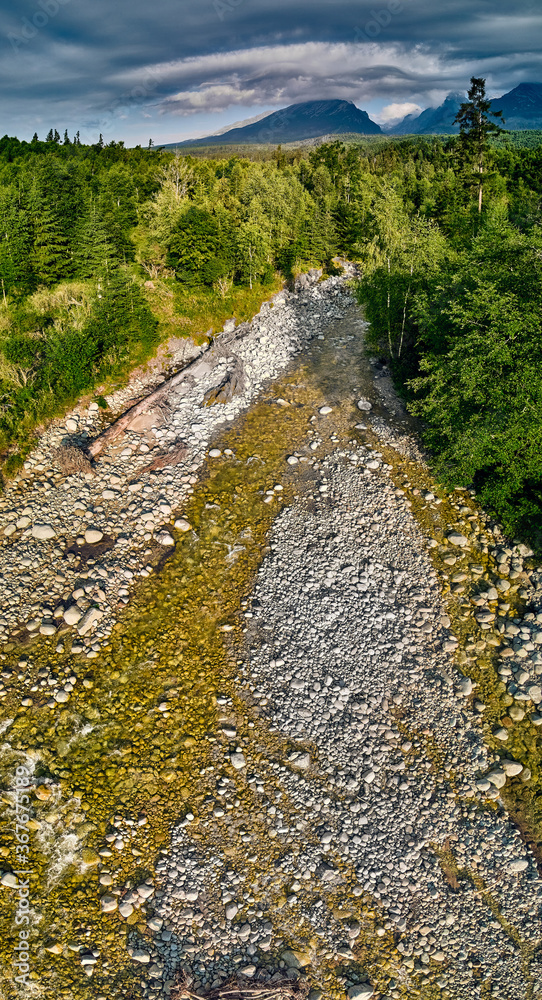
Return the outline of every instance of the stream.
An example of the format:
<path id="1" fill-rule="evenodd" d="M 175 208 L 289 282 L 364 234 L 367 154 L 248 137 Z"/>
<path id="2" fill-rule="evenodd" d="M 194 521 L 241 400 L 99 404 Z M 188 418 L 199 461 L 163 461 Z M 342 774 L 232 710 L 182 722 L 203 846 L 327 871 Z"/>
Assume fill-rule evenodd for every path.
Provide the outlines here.
<path id="1" fill-rule="evenodd" d="M 396 400 L 387 371 L 367 358 L 362 313 L 347 294 L 341 311 L 217 438 L 181 513 L 190 530 L 175 532 L 175 547 L 136 589 L 97 655 L 90 660 L 44 636 L 2 655 L 7 694 L 0 707 L 2 804 L 2 995 L 103 1000 L 175 996 L 179 978 L 201 997 L 240 974 L 247 983 L 287 978 L 310 982 L 311 998 L 490 998 L 530 1000 L 540 994 L 542 881 L 538 872 L 534 778 L 541 754 L 535 698 L 536 657 L 517 719 L 496 665 L 503 638 L 495 626 L 516 616 L 535 632 L 537 576 L 529 557 L 514 549 L 500 577 L 506 583 L 480 607 L 468 598 L 496 580 L 494 554 L 509 544 L 467 491 L 448 493 L 434 483 L 416 441 L 416 427 Z M 23 705 L 14 697 L 18 684 L 68 684 L 69 703 Z M 28 976 L 18 984 L 14 958 L 20 927 L 28 927 Z M 28 881 L 29 910 L 21 909 L 20 880 Z M 504 725 L 506 742 L 494 735 Z"/>

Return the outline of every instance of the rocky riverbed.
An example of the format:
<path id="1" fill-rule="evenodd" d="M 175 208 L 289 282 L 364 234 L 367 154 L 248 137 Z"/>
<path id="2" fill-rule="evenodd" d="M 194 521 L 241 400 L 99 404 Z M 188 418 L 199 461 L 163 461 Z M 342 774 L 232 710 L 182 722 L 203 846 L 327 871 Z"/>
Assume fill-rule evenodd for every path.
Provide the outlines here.
<path id="1" fill-rule="evenodd" d="M 96 435 L 107 423 L 98 410 L 75 412 L 50 432 L 4 499 L 4 798 L 11 810 L 9 771 L 23 759 L 36 777 L 32 815 L 39 851 L 39 873 L 53 889 L 49 909 L 36 889 L 36 995 L 119 998 L 128 994 L 169 997 L 179 970 L 198 994 L 239 973 L 251 982 L 309 977 L 313 997 L 491 997 L 526 1000 L 542 992 L 542 884 L 538 864 L 542 641 L 542 577 L 526 546 L 506 540 L 466 490 L 448 494 L 435 486 L 384 368 L 364 356 L 364 321 L 340 278 L 277 295 L 252 323 L 227 331 L 191 365 L 165 407 L 107 448 L 93 468 L 66 475 L 58 468 L 59 447 Z M 8 905 L 15 889 L 13 843 L 5 842 L 3 886 Z M 68 934 L 54 908 L 66 913 L 71 895 L 81 898 Z M 108 399 L 110 412 L 125 409 L 128 392 Z"/>

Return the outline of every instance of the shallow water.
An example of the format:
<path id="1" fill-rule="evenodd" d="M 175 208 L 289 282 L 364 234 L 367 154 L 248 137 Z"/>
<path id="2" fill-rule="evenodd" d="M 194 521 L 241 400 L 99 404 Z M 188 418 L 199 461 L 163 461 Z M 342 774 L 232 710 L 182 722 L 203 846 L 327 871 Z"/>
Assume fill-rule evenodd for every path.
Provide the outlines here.
<path id="1" fill-rule="evenodd" d="M 0 846 L 9 868 L 15 867 L 12 796 L 15 767 L 27 761 L 36 779 L 45 779 L 52 795 L 46 802 L 33 799 L 31 813 L 36 828 L 30 831 L 30 895 L 33 914 L 31 977 L 33 997 L 118 999 L 138 996 L 141 972 L 127 956 L 126 939 L 132 928 L 148 936 L 144 916 L 136 910 L 127 921 L 101 912 L 97 862 L 107 863 L 114 885 L 137 884 L 154 875 L 156 861 L 169 844 L 173 826 L 191 809 L 196 812 L 210 790 L 213 770 L 224 758 L 224 744 L 219 734 L 217 697 L 225 693 L 236 700 L 236 640 L 242 640 L 241 608 L 266 548 L 266 538 L 277 512 L 317 476 L 308 464 L 297 464 L 294 477 L 285 457 L 305 445 L 319 406 L 326 403 L 334 408 L 326 423 L 325 452 L 353 434 L 353 423 L 365 418 L 352 404 L 362 396 L 373 400 L 372 418 L 384 417 L 399 435 L 411 434 L 414 424 L 400 411 L 392 413 L 374 397 L 374 375 L 364 353 L 362 317 L 353 303 L 322 339 L 315 338 L 285 376 L 272 385 L 216 445 L 234 453 L 209 463 L 202 471 L 195 493 L 183 511 L 193 530 L 176 536 L 176 549 L 157 575 L 142 580 L 131 604 L 125 609 L 108 645 L 94 661 L 55 651 L 55 641 L 42 639 L 25 650 L 29 666 L 19 668 L 17 650 L 4 659 L 4 667 L 20 674 L 0 708 L 0 728 L 3 743 L 0 764 L 4 809 Z M 68 703 L 49 709 L 37 694 L 32 707 L 20 707 L 20 688 L 45 669 L 60 679 L 78 678 Z M 13 980 L 15 893 L 2 888 L 2 968 L 0 982 L 7 998 L 19 996 Z M 99 950 L 99 968 L 89 980 L 70 945 Z M 247 734 L 269 749 L 281 747 L 282 737 L 259 722 Z M 116 830 L 124 844 L 120 851 L 104 838 Z M 413 510 L 426 524 L 428 535 L 436 515 Z M 369 444 L 377 441 L 372 432 L 359 431 Z M 410 472 L 428 480 L 428 474 L 418 467 Z M 452 522 L 453 509 L 442 510 Z M 274 491 L 266 504 L 266 491 Z"/>

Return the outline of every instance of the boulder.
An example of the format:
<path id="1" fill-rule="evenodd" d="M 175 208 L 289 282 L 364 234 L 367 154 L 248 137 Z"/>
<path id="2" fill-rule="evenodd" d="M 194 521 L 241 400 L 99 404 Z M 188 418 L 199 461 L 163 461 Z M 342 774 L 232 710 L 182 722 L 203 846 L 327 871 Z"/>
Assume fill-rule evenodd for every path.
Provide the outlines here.
<path id="1" fill-rule="evenodd" d="M 39 540 L 49 540 L 56 537 L 56 531 L 51 525 L 45 524 L 35 524 L 32 528 L 32 537 Z"/>

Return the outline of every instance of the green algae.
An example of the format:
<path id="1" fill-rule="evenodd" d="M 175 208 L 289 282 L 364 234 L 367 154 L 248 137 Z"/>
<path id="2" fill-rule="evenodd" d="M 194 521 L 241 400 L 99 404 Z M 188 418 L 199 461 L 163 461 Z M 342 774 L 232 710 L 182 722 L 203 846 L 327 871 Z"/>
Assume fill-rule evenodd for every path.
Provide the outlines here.
<path id="1" fill-rule="evenodd" d="M 93 662 L 53 651 L 53 643 L 42 642 L 30 650 L 34 674 L 45 665 L 59 676 L 75 674 L 79 681 L 66 707 L 17 709 L 8 697 L 2 717 L 18 713 L 6 734 L 10 744 L 1 763 L 4 789 L 23 754 L 37 760 L 36 776 L 48 777 L 55 787 L 51 802 L 35 801 L 33 812 L 40 826 L 33 837 L 31 893 L 41 920 L 35 929 L 34 979 L 40 995 L 76 998 L 102 994 L 113 1000 L 139 995 L 139 976 L 126 954 L 126 933 L 131 927 L 148 936 L 144 913 L 135 911 L 124 926 L 117 914 L 101 914 L 97 860 L 115 815 L 135 822 L 135 834 L 121 853 L 113 849 L 106 861 L 115 885 L 136 884 L 152 874 L 160 850 L 169 844 L 171 828 L 190 810 L 190 838 L 244 867 L 252 880 L 269 871 L 287 847 L 296 851 L 287 841 L 271 840 L 253 794 L 239 777 L 236 786 L 244 827 L 255 838 L 250 855 L 212 815 L 213 770 L 222 766 L 225 747 L 219 733 L 217 695 L 229 694 L 237 720 L 237 744 L 251 750 L 251 763 L 285 762 L 291 743 L 269 728 L 238 690 L 236 657 L 242 645 L 241 601 L 247 596 L 266 545 L 266 535 L 279 509 L 293 497 L 284 457 L 304 444 L 316 407 L 324 401 L 334 406 L 333 418 L 320 428 L 324 452 L 352 437 L 352 401 L 354 390 L 371 395 L 373 381 L 362 372 L 362 356 L 355 341 L 353 355 L 336 360 L 327 339 L 317 359 L 276 385 L 217 444 L 234 452 L 209 466 L 184 512 L 194 531 L 178 537 L 175 551 L 158 575 L 143 581 L 105 649 Z M 329 951 L 307 925 L 301 908 L 276 891 L 270 898 L 276 924 L 289 947 L 310 953 L 311 980 L 331 998 L 343 997 L 347 975 L 367 973 L 383 994 L 395 980 L 394 995 L 429 1000 L 443 995 L 432 980 L 443 970 L 436 968 L 422 980 L 402 962 L 378 902 L 359 890 L 355 874 L 339 856 L 332 858 L 345 883 L 325 896 L 326 913 L 335 921 L 358 920 L 361 931 L 353 946 L 354 960 L 346 963 Z M 404 488 L 404 471 L 444 501 L 433 510 L 410 490 L 411 510 L 427 535 L 438 538 L 458 521 L 457 511 L 422 466 L 407 461 L 367 431 L 362 440 L 377 447 L 392 467 L 396 485 Z M 477 680 L 485 702 L 487 726 L 503 715 L 503 701 L 494 677 L 494 654 L 486 652 L 461 666 Z M 4 969 L 0 979 L 9 999 L 16 996 L 10 971 L 14 905 L 8 889 L 0 889 L 4 906 L 0 923 Z M 483 636 L 462 598 L 448 596 L 454 633 L 466 644 L 468 636 Z M 99 948 L 101 961 L 89 982 L 69 942 Z M 430 552 L 445 595 L 449 594 L 446 567 L 437 548 Z M 429 733 L 424 747 L 437 772 L 442 766 L 442 752 Z M 13 837 L 4 829 L 1 842 L 8 865 L 13 859 Z M 63 860 L 55 846 L 65 833 L 76 838 Z M 265 505 L 263 495 L 281 481 L 284 492 Z M 309 469 L 298 467 L 298 488 L 315 476 Z M 507 752 L 515 745 L 525 726 L 512 726 Z M 286 801 L 280 804 L 286 816 L 295 816 L 294 805 Z M 321 898 L 322 890 L 314 886 L 310 898 Z M 16 650 L 8 665 L 16 670 Z M 316 761 L 317 748 L 306 744 Z M 275 405 L 282 396 L 290 406 Z M 61 948 L 58 955 L 43 947 Z"/>
<path id="2" fill-rule="evenodd" d="M 88 980 L 64 945 L 70 939 L 92 942 L 115 969 L 102 981 L 95 972 L 92 989 L 106 988 L 109 997 L 124 996 L 127 983 L 138 978 L 129 964 L 122 941 L 125 932 L 118 917 L 100 914 L 97 866 L 83 864 L 82 849 L 102 850 L 109 821 L 115 816 L 146 819 L 127 849 L 109 859 L 115 884 L 136 883 L 148 875 L 160 848 L 169 842 L 170 829 L 189 807 L 196 813 L 206 794 L 205 768 L 212 766 L 216 715 L 216 693 L 230 684 L 234 668 L 220 628 L 232 622 L 261 558 L 267 529 L 290 493 L 288 489 L 270 505 L 263 504 L 263 494 L 283 477 L 286 455 L 303 437 L 308 416 L 303 408 L 309 395 L 286 382 L 279 391 L 295 396 L 295 407 L 273 406 L 273 394 L 256 405 L 220 443 L 235 455 L 212 465 L 184 511 L 194 530 L 178 538 L 175 552 L 158 576 L 141 582 L 136 599 L 124 613 L 107 648 L 90 664 L 73 655 L 54 653 L 51 643 L 42 642 L 32 650 L 34 677 L 42 666 L 53 670 L 58 677 L 74 674 L 79 680 L 67 706 L 51 710 L 38 704 L 17 713 L 8 731 L 10 747 L 2 762 L 3 787 L 8 789 L 14 765 L 27 756 L 37 761 L 35 777 L 50 779 L 55 789 L 56 815 L 49 804 L 34 800 L 34 816 L 55 840 L 66 829 L 78 839 L 61 875 L 51 880 L 54 850 L 41 843 L 39 834 L 33 839 L 31 895 L 41 919 L 35 930 L 37 950 L 33 972 L 45 995 L 53 981 L 59 997 L 72 990 L 88 994 Z M 14 903 L 10 904 L 10 889 L 1 889 L 5 904 L 1 921 L 6 995 L 14 995 L 9 966 Z M 41 949 L 44 928 L 63 943 L 63 955 L 54 957 Z M 2 844 L 14 868 L 9 829 L 3 833 Z M 6 716 L 13 704 L 9 697 L 3 707 Z M 167 716 L 157 708 L 167 699 Z M 116 936 L 107 940 L 112 925 Z"/>

